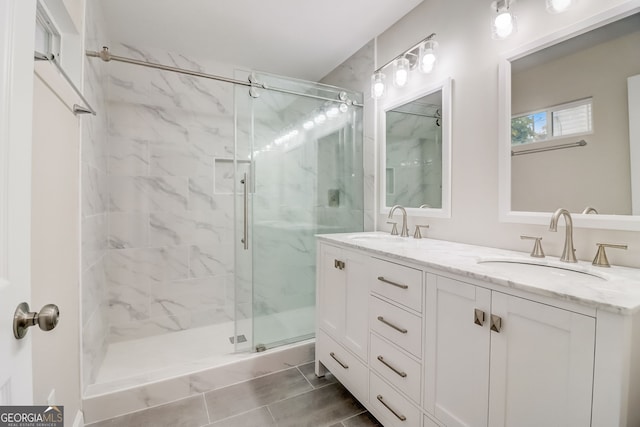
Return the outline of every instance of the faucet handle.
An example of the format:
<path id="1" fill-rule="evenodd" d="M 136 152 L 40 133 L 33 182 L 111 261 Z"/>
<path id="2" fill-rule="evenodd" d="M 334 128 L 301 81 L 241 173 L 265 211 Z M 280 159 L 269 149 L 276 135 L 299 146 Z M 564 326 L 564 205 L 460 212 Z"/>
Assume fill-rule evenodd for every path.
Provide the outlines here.
<path id="1" fill-rule="evenodd" d="M 597 243 L 598 249 L 595 257 L 592 263 L 592 265 L 606 268 L 610 267 L 608 259 L 606 255 L 605 248 L 607 247 L 626 250 L 628 247 L 627 245 L 619 244 L 615 244 Z"/>
<path id="2" fill-rule="evenodd" d="M 388 221 L 385 223 L 389 224 L 393 224 L 392 230 L 391 231 L 391 235 L 398 235 L 397 224 L 397 222 L 393 221 Z"/>
<path id="3" fill-rule="evenodd" d="M 421 233 L 420 228 L 429 228 L 429 225 L 416 225 L 415 228 L 414 236 L 412 236 L 416 239 L 420 239 L 422 238 L 422 234 Z"/>
<path id="4" fill-rule="evenodd" d="M 532 257 L 540 258 L 544 258 L 545 256 L 541 243 L 542 237 L 534 236 L 522 235 L 519 237 L 523 240 L 535 240 L 534 246 L 530 255 Z"/>

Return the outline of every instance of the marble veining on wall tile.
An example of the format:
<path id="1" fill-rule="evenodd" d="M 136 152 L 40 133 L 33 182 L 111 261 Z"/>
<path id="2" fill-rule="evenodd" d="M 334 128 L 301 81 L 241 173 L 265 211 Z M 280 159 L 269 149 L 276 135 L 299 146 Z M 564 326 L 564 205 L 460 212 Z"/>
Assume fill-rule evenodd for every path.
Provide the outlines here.
<path id="1" fill-rule="evenodd" d="M 109 251 L 107 270 L 111 341 L 118 341 L 229 321 L 230 296 L 224 286 L 233 272 L 233 194 L 216 194 L 214 183 L 216 157 L 233 158 L 234 136 L 233 125 L 233 88 L 228 84 L 114 62 L 109 69 L 109 191 Z M 210 62 L 201 62 L 176 53 L 116 43 L 111 49 L 115 54 L 200 71 L 230 73 L 229 67 Z"/>
<path id="2" fill-rule="evenodd" d="M 81 319 L 82 335 L 82 388 L 94 381 L 106 352 L 106 340 L 108 333 L 107 290 L 105 268 L 105 261 L 108 247 L 107 243 L 108 166 L 107 129 L 108 125 L 107 100 L 107 73 L 106 64 L 86 58 L 84 62 L 84 94 L 91 105 L 97 112 L 96 116 L 83 116 L 81 120 L 81 189 L 82 235 L 81 254 L 82 264 L 81 287 L 82 315 Z M 85 38 L 87 46 L 96 46 L 107 41 L 106 32 L 101 17 L 102 13 L 98 0 L 89 0 L 86 6 L 86 19 L 88 23 Z"/>

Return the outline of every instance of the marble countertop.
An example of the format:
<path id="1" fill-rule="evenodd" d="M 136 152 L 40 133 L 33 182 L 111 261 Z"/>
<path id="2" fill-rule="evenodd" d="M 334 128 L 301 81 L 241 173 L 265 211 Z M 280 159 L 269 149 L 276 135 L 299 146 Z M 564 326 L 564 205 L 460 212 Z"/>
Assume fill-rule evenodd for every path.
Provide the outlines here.
<path id="1" fill-rule="evenodd" d="M 585 306 L 622 314 L 632 314 L 640 310 L 640 269 L 613 266 L 609 268 L 595 267 L 589 262 L 580 261 L 575 264 L 561 262 L 555 257 L 548 257 L 541 259 L 530 257 L 528 253 L 450 242 L 441 240 L 404 238 L 381 232 L 326 234 L 316 236 L 319 240 L 363 250 L 390 258 L 423 266 L 494 284 L 580 304 Z M 546 265 L 553 268 L 543 268 L 532 264 Z"/>

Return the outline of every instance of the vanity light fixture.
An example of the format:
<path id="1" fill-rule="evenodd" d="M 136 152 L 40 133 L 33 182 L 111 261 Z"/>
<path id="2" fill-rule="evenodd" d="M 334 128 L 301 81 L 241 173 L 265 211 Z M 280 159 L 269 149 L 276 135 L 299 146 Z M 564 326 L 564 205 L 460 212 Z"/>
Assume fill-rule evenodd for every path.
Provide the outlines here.
<path id="1" fill-rule="evenodd" d="M 409 82 L 410 65 L 410 61 L 404 55 L 394 61 L 394 77 L 393 81 L 395 86 L 400 88 L 405 86 Z"/>
<path id="2" fill-rule="evenodd" d="M 372 75 L 371 80 L 371 94 L 372 98 L 377 99 L 383 97 L 386 92 L 385 80 L 386 78 L 385 74 L 381 72 L 377 72 Z"/>
<path id="3" fill-rule="evenodd" d="M 371 77 L 371 94 L 372 98 L 377 99 L 382 98 L 386 92 L 386 75 L 383 70 L 393 63 L 393 83 L 395 87 L 401 88 L 407 85 L 410 80 L 411 72 L 416 69 L 424 73 L 428 73 L 432 72 L 435 66 L 437 58 L 437 43 L 433 39 L 437 34 L 433 33 L 377 69 Z"/>
<path id="4" fill-rule="evenodd" d="M 515 1 L 509 0 L 499 0 L 492 2 L 491 7 L 496 12 L 492 16 L 491 21 L 492 37 L 495 39 L 504 39 L 508 37 L 517 30 L 516 25 L 516 16 L 512 13 L 511 6 Z"/>
<path id="5" fill-rule="evenodd" d="M 437 58 L 437 42 L 432 40 L 428 40 L 421 44 L 419 54 L 419 64 L 418 66 L 420 71 L 427 74 L 432 72 L 435 66 Z"/>
<path id="6" fill-rule="evenodd" d="M 573 1 L 571 0 L 546 0 L 546 8 L 548 12 L 554 14 L 561 13 L 565 11 L 572 5 Z"/>

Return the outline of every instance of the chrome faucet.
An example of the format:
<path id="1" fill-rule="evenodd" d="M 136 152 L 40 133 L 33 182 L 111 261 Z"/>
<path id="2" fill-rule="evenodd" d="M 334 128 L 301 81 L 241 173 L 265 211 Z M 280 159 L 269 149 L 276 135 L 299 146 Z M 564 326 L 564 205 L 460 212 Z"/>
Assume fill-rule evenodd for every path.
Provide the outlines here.
<path id="1" fill-rule="evenodd" d="M 403 220 L 401 232 L 401 237 L 408 237 L 409 235 L 407 223 L 407 214 L 405 208 L 400 205 L 396 205 L 391 208 L 391 209 L 389 213 L 388 218 L 392 218 L 394 213 L 396 209 L 400 209 L 402 213 L 403 217 Z"/>
<path id="2" fill-rule="evenodd" d="M 568 210 L 559 207 L 553 214 L 550 223 L 549 230 L 555 232 L 557 231 L 557 224 L 560 217 L 564 215 L 566 227 L 565 242 L 563 252 L 560 261 L 572 263 L 576 263 L 577 261 L 573 244 L 573 225 L 571 215 Z"/>

